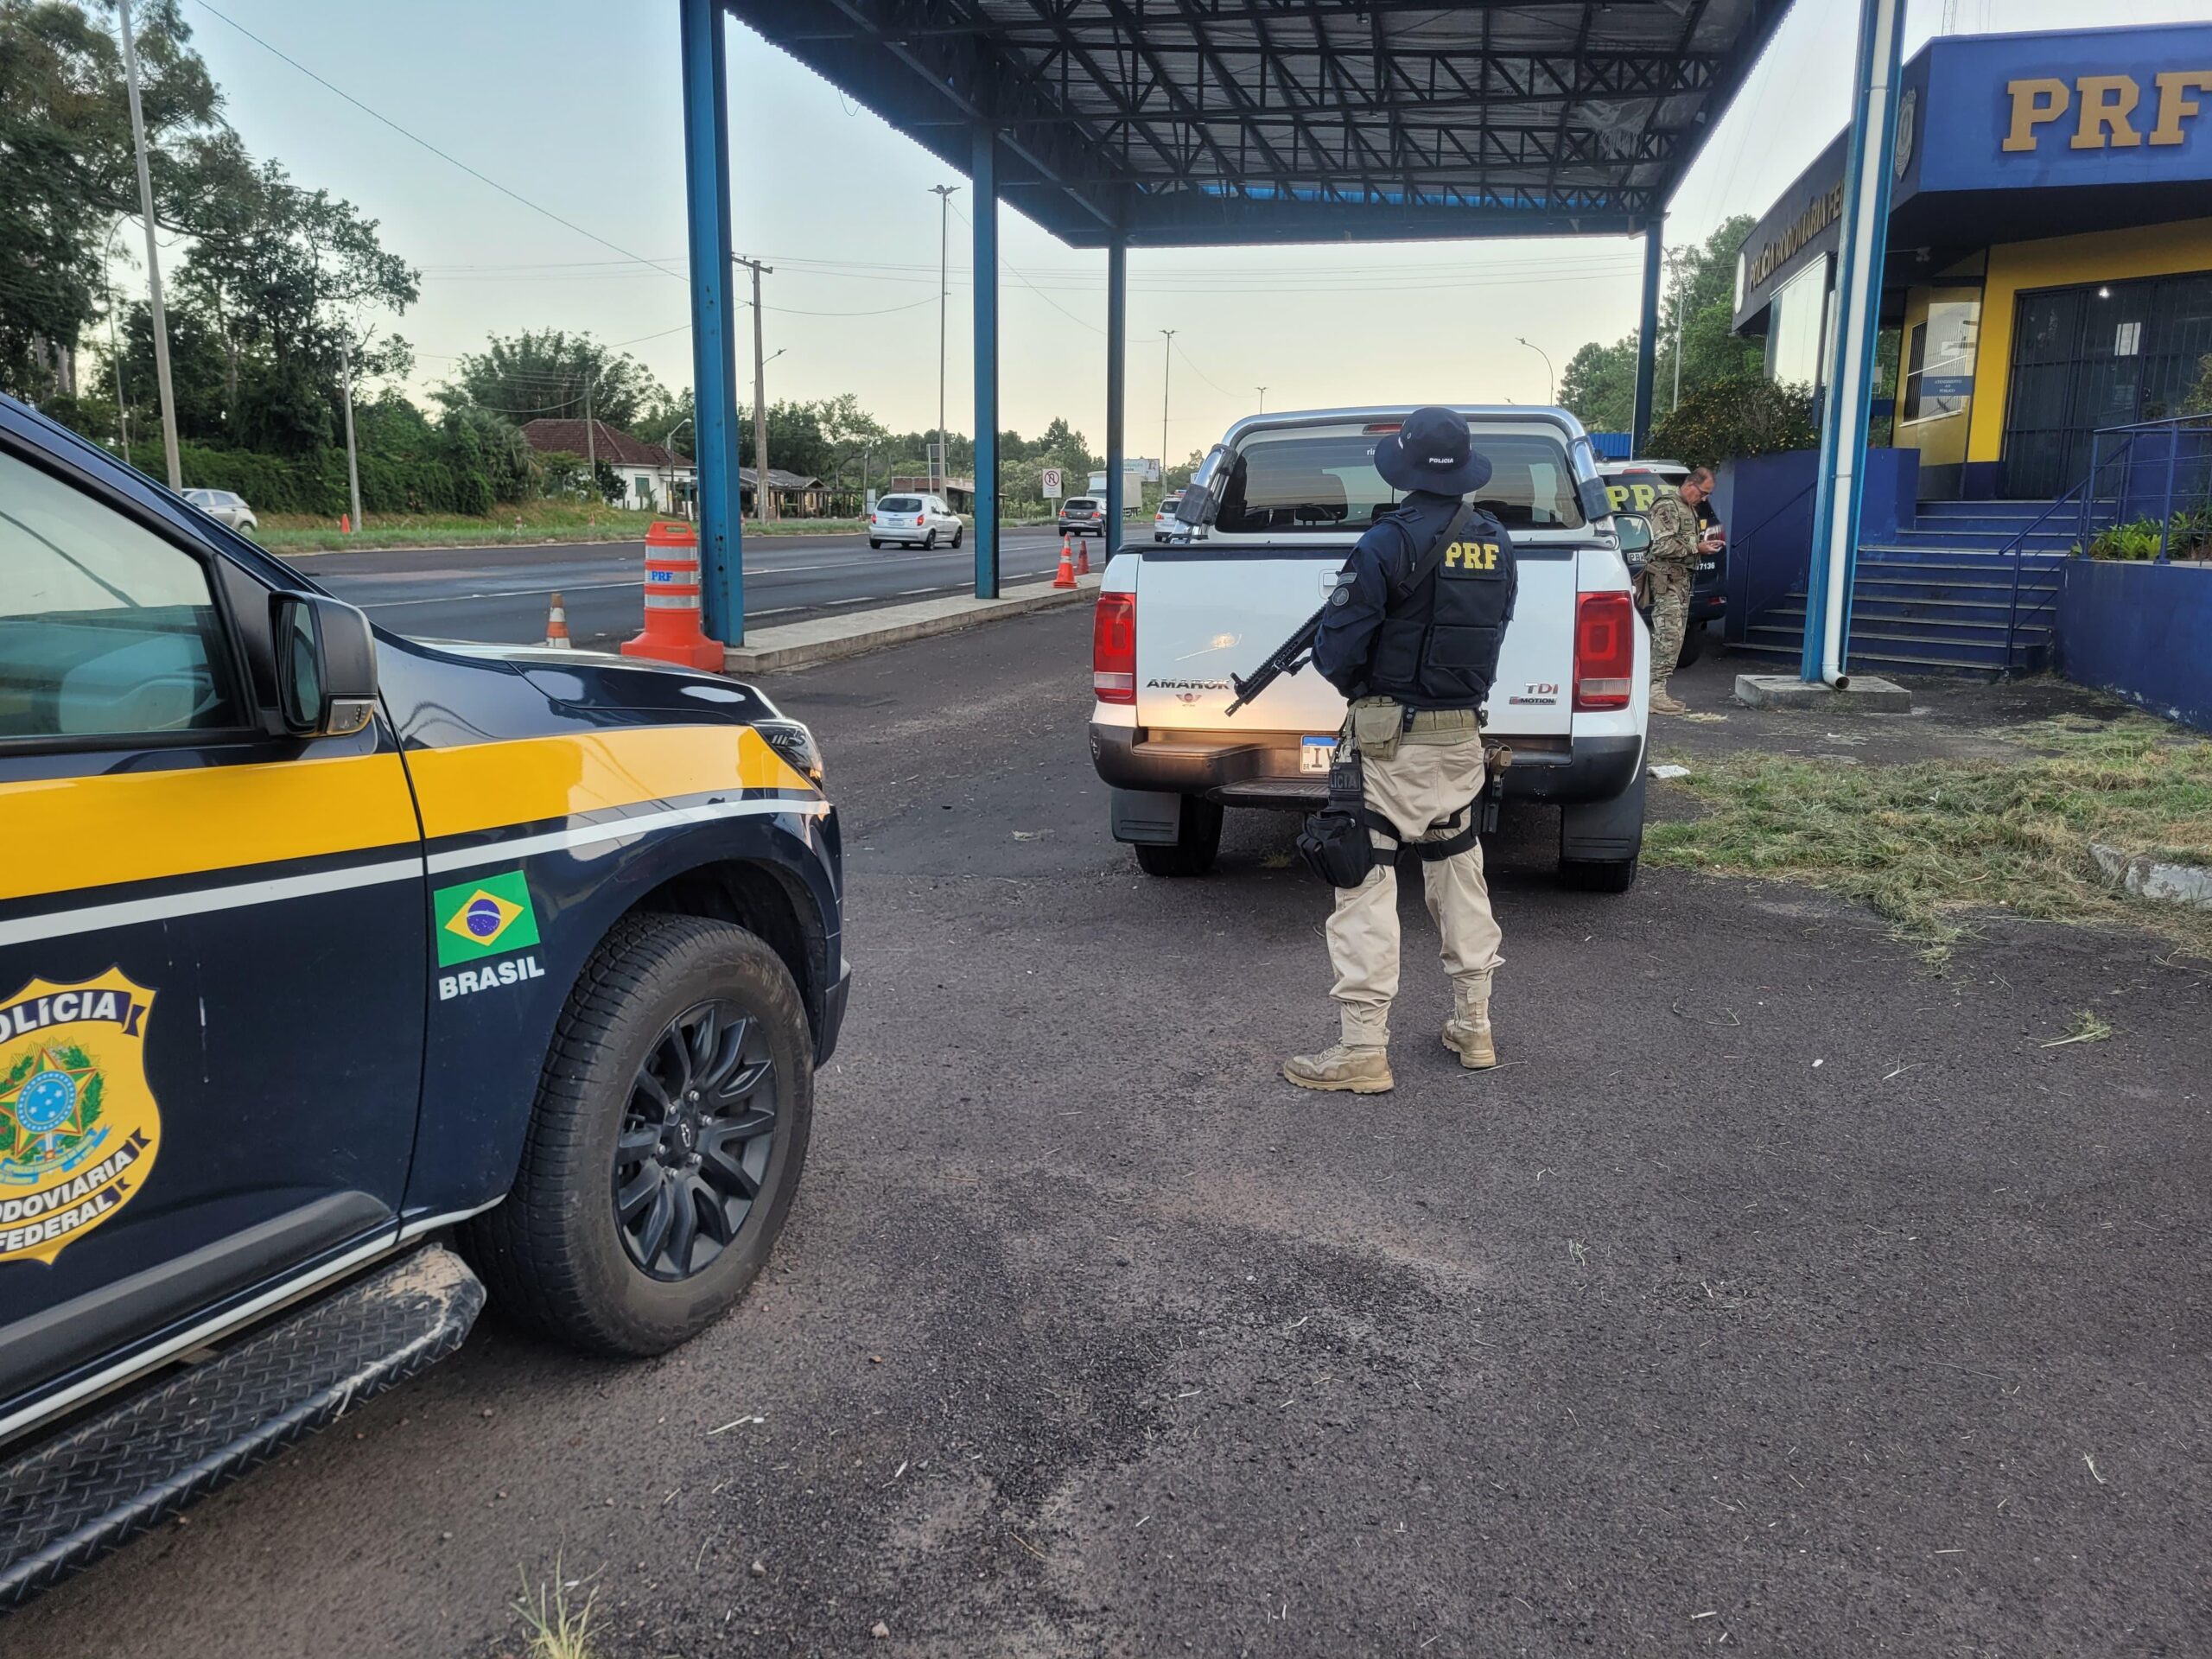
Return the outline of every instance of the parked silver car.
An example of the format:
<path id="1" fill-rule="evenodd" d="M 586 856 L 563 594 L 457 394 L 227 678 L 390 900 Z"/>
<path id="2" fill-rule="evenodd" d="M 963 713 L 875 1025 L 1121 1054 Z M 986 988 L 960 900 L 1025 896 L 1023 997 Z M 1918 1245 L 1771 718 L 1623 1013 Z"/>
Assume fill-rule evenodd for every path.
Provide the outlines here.
<path id="1" fill-rule="evenodd" d="M 247 532 L 257 530 L 257 520 L 248 503 L 236 493 L 215 489 L 191 488 L 182 492 L 187 501 L 232 530 Z"/>

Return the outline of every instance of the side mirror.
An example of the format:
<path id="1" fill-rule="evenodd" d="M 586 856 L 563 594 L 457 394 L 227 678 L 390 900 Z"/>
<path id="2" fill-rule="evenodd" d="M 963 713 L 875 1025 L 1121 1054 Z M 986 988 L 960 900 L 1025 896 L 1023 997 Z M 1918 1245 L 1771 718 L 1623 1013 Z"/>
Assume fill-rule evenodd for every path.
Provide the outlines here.
<path id="1" fill-rule="evenodd" d="M 1592 522 L 1606 518 L 1613 512 L 1610 494 L 1604 482 L 1597 480 L 1582 480 L 1578 482 L 1578 498 L 1585 519 Z"/>
<path id="2" fill-rule="evenodd" d="M 287 729 L 302 735 L 348 735 L 364 729 L 373 717 L 377 691 L 377 658 L 372 627 L 363 612 L 334 598 L 317 594 L 281 594 L 274 599 L 274 627 L 280 714 Z"/>
<path id="3" fill-rule="evenodd" d="M 1648 518 L 1639 513 L 1620 512 L 1613 515 L 1612 523 L 1620 551 L 1632 563 L 1640 561 L 1649 551 L 1653 541 L 1653 535 Z"/>

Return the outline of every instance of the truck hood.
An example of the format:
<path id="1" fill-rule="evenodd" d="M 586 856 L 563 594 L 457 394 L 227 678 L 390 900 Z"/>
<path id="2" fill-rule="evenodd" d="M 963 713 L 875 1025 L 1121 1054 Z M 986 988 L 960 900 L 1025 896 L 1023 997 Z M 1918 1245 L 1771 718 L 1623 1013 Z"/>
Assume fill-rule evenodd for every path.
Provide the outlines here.
<path id="1" fill-rule="evenodd" d="M 507 664 L 547 698 L 563 705 L 665 713 L 696 719 L 750 721 L 780 717 L 773 705 L 753 687 L 723 676 L 649 659 L 592 651 L 454 641 L 417 641 L 446 654 Z"/>

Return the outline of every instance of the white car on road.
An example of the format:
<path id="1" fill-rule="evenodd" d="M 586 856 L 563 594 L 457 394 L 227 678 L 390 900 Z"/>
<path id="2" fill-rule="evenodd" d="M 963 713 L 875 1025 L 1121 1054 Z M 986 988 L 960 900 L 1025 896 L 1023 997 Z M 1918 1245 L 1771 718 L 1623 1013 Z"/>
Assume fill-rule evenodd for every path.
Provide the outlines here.
<path id="1" fill-rule="evenodd" d="M 228 527 L 241 533 L 257 530 L 257 519 L 250 506 L 241 496 L 233 492 L 205 488 L 188 488 L 182 493 L 186 501 Z"/>
<path id="2" fill-rule="evenodd" d="M 932 550 L 943 540 L 957 549 L 963 543 L 963 522 L 938 495 L 926 493 L 900 493 L 879 498 L 867 526 L 869 547 L 880 548 L 887 542 Z"/>
<path id="3" fill-rule="evenodd" d="M 1153 526 L 1153 540 L 1156 543 L 1164 543 L 1181 538 L 1185 531 L 1177 517 L 1182 497 L 1180 492 L 1164 496 L 1155 512 Z"/>
<path id="4" fill-rule="evenodd" d="M 1372 463 L 1376 439 L 1397 429 L 1408 409 L 1381 408 L 1267 414 L 1239 422 L 1211 452 L 1185 494 L 1179 522 L 1195 539 L 1122 550 L 1106 569 L 1096 610 L 1090 747 L 1096 772 L 1109 787 L 1109 830 L 1153 875 L 1199 875 L 1212 866 L 1226 806 L 1314 810 L 1323 801 L 1344 701 L 1311 666 L 1281 678 L 1232 718 L 1232 675 L 1249 675 L 1310 618 L 1332 590 L 1353 542 L 1398 499 Z M 1596 458 L 1580 423 L 1563 409 L 1465 407 L 1476 445 L 1495 468 L 1476 500 L 1510 531 L 1518 560 L 1518 591 L 1482 727 L 1514 753 L 1501 779 L 1503 800 L 1559 807 L 1560 875 L 1570 886 L 1623 892 L 1635 879 L 1643 827 L 1649 632 L 1637 619 Z"/>

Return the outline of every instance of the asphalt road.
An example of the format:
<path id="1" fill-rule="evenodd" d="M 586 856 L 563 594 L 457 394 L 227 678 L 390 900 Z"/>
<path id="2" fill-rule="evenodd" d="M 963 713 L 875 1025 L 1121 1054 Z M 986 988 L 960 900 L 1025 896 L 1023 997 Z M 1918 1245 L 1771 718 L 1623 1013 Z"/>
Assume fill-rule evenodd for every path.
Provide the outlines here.
<path id="1" fill-rule="evenodd" d="M 1435 1040 L 1448 999 L 1413 881 L 1391 1096 L 1298 1094 L 1274 1076 L 1281 1055 L 1329 1035 L 1320 890 L 1287 862 L 1287 820 L 1239 815 L 1214 878 L 1152 881 L 1109 842 L 1084 744 L 1085 615 L 1071 609 L 772 680 L 775 699 L 820 732 L 846 823 L 855 991 L 843 1048 L 821 1080 L 812 1154 L 785 1238 L 747 1303 L 685 1350 L 650 1364 L 587 1363 L 486 1320 L 461 1354 L 41 1601 L 0 1634 L 10 1659 L 518 1654 L 518 1581 L 578 1580 L 599 1655 L 1289 1656 L 1742 1653 L 1776 1656 L 2199 1655 L 2212 1650 L 2212 1287 L 2203 1243 L 2212 1223 L 2212 977 L 2142 938 L 1998 920 L 1936 978 L 1872 918 L 1803 890 L 1653 872 L 1618 899 L 1560 892 L 1541 817 L 1492 850 L 1506 957 L 1496 1008 L 1503 1067 L 1468 1075 Z M 2047 1048 L 2085 1005 L 2108 1013 L 2112 1040 Z M 1675 682 L 1694 705 L 1718 711 L 1726 670 L 1702 664 Z"/>
<path id="2" fill-rule="evenodd" d="M 572 639 L 577 645 L 608 649 L 639 632 L 642 614 L 643 543 L 604 543 L 480 549 L 365 550 L 302 556 L 299 567 L 340 597 L 365 608 L 374 620 L 403 634 L 499 643 L 533 643 L 543 639 L 550 592 L 562 592 Z M 973 541 L 930 552 L 888 546 L 873 551 L 857 532 L 828 536 L 760 536 L 744 546 L 747 625 L 772 625 L 830 610 L 973 590 Z M 1060 538 L 1049 530 L 1020 529 L 1007 532 L 1001 546 L 1001 582 L 1051 575 L 1057 568 Z M 1094 537 L 1090 550 L 1095 566 L 1100 551 Z"/>

